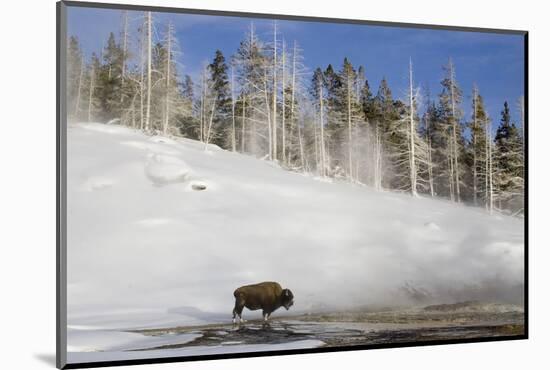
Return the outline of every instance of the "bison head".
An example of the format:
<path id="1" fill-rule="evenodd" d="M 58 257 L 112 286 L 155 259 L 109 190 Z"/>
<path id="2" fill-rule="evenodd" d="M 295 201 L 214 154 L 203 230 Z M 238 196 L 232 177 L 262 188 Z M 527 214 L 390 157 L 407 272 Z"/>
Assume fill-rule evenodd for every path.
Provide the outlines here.
<path id="1" fill-rule="evenodd" d="M 293 293 L 288 289 L 283 289 L 282 294 L 282 305 L 288 310 L 294 303 L 293 299 L 294 299 Z"/>

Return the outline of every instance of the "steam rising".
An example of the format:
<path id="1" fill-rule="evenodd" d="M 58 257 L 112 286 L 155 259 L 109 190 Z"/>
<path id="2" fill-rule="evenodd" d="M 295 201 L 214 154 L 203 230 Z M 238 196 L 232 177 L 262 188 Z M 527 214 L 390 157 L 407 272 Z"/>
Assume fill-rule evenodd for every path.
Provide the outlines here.
<path id="1" fill-rule="evenodd" d="M 414 306 L 475 300 L 521 304 L 523 295 L 523 220 L 504 216 L 491 216 L 480 209 L 388 192 L 377 192 L 368 187 L 335 181 L 331 183 L 280 169 L 272 164 L 254 158 L 220 150 L 204 151 L 204 144 L 185 139 L 160 140 L 126 128 L 97 124 L 76 125 L 68 129 L 68 301 L 69 325 L 93 322 L 107 327 L 112 316 L 123 312 L 129 326 L 152 325 L 151 318 L 137 313 L 150 312 L 157 322 L 165 318 L 181 324 L 229 318 L 234 303 L 233 290 L 241 285 L 269 280 L 279 282 L 294 293 L 296 303 L 288 312 L 278 311 L 278 315 L 357 307 Z M 190 191 L 189 178 L 182 172 L 191 173 L 205 185 L 205 191 Z M 151 158 L 162 158 L 162 176 L 150 176 Z M 182 307 L 193 307 L 192 311 L 177 311 Z"/>

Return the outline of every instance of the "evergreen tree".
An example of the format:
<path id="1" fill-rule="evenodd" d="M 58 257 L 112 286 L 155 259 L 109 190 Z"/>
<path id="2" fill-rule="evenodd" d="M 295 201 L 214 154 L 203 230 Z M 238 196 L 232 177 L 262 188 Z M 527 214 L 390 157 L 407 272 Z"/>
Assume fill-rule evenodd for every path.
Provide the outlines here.
<path id="1" fill-rule="evenodd" d="M 379 187 L 392 188 L 394 185 L 395 171 L 392 166 L 392 147 L 396 146 L 400 140 L 394 132 L 393 127 L 400 119 L 401 115 L 404 114 L 404 108 L 402 103 L 398 101 L 394 101 L 391 89 L 385 77 L 382 78 L 378 91 L 373 103 L 372 117 L 378 125 L 377 130 L 378 143 L 380 153 L 378 174 L 379 180 Z"/>
<path id="2" fill-rule="evenodd" d="M 506 101 L 504 107 L 501 113 L 501 120 L 495 135 L 495 152 L 494 154 L 496 197 L 498 208 L 502 209 L 506 208 L 517 212 L 523 210 L 523 188 L 524 182 L 523 154 L 523 145 L 520 133 L 516 126 L 511 120 L 509 107 Z"/>
<path id="3" fill-rule="evenodd" d="M 376 113 L 375 101 L 369 85 L 368 80 L 365 79 L 362 87 L 360 91 L 360 102 L 365 121 L 373 125 L 377 118 Z"/>
<path id="4" fill-rule="evenodd" d="M 101 91 L 98 87 L 98 81 L 100 73 L 101 65 L 99 58 L 95 53 L 92 52 L 91 61 L 87 69 L 88 69 L 86 84 L 85 109 L 85 119 L 89 122 L 97 120 L 102 115 L 98 113 L 102 107 L 101 102 L 98 96 Z"/>
<path id="5" fill-rule="evenodd" d="M 181 104 L 183 105 L 183 109 L 178 115 L 178 119 L 179 133 L 186 137 L 198 140 L 199 138 L 199 123 L 196 117 L 197 116 L 195 106 L 194 83 L 190 75 L 185 75 L 183 81 L 180 85 Z"/>
<path id="6" fill-rule="evenodd" d="M 230 141 L 231 135 L 230 129 L 231 121 L 231 97 L 230 84 L 228 74 L 228 67 L 225 61 L 225 58 L 220 50 L 216 50 L 214 59 L 208 67 L 209 77 L 212 93 L 215 97 L 215 117 L 213 121 L 213 133 L 211 141 L 216 144 L 226 149 L 231 147 Z"/>
<path id="7" fill-rule="evenodd" d="M 181 94 L 183 98 L 189 101 L 193 101 L 194 99 L 194 84 L 192 79 L 191 76 L 186 74 L 182 83 L 181 84 Z"/>
<path id="8" fill-rule="evenodd" d="M 97 96 L 100 106 L 100 120 L 107 121 L 120 118 L 122 111 L 120 96 L 121 94 L 121 84 L 122 50 L 116 42 L 114 34 L 110 32 L 107 44 L 103 50 L 102 57 L 102 64 L 98 75 L 97 86 L 98 92 Z"/>
<path id="9" fill-rule="evenodd" d="M 446 173 L 449 188 L 448 193 L 451 199 L 458 202 L 461 202 L 461 191 L 464 184 L 462 180 L 464 175 L 465 169 L 464 163 L 465 159 L 463 128 L 461 124 L 462 112 L 461 108 L 462 98 L 462 92 L 457 83 L 456 78 L 454 64 L 450 58 L 448 64 L 444 66 L 445 75 L 441 83 L 443 89 L 439 97 L 439 113 L 441 122 L 446 128 L 446 134 L 447 138 L 445 147 L 446 153 L 447 168 Z M 441 165 L 441 169 L 445 168 Z"/>
<path id="10" fill-rule="evenodd" d="M 341 82 L 340 77 L 334 70 L 331 64 L 329 64 L 324 72 L 324 76 L 325 86 L 327 93 L 327 103 L 331 111 L 337 111 L 341 108 L 337 105 L 339 104 L 338 93 L 341 88 L 342 83 Z"/>
<path id="11" fill-rule="evenodd" d="M 79 120 L 79 114 L 81 111 L 83 85 L 85 76 L 84 75 L 85 70 L 84 59 L 77 36 L 71 36 L 68 41 L 67 50 L 67 89 L 66 94 L 67 112 L 70 119 Z"/>
<path id="12" fill-rule="evenodd" d="M 470 169 L 467 178 L 468 189 L 471 194 L 471 198 L 474 205 L 478 205 L 481 199 L 485 197 L 487 184 L 486 177 L 487 150 L 486 135 L 486 129 L 488 118 L 485 108 L 483 99 L 476 86 L 474 87 L 472 97 L 472 114 L 471 121 L 467 124 L 470 131 L 470 138 L 467 150 L 467 164 Z"/>

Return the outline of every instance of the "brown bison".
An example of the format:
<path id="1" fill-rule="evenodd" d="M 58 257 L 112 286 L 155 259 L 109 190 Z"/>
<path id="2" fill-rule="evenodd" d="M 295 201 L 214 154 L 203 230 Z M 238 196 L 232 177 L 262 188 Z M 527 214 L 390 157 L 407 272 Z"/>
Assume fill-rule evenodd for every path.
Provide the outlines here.
<path id="1" fill-rule="evenodd" d="M 282 306 L 288 310 L 294 303 L 293 299 L 294 297 L 292 292 L 288 289 L 284 289 L 276 282 L 262 282 L 262 283 L 244 286 L 239 288 L 234 291 L 235 302 L 235 306 L 233 310 L 233 322 L 236 323 L 236 317 L 239 317 L 240 322 L 243 322 L 242 315 L 242 311 L 244 307 L 248 308 L 250 310 L 254 310 L 263 309 L 264 322 L 268 320 L 270 314 Z"/>

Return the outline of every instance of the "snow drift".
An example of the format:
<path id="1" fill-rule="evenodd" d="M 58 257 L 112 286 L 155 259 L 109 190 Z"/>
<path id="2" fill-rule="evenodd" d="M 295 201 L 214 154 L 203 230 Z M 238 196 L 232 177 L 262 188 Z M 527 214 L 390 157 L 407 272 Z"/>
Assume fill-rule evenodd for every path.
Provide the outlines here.
<path id="1" fill-rule="evenodd" d="M 232 292 L 237 286 L 273 279 L 294 292 L 296 304 L 288 313 L 345 308 L 440 304 L 474 300 L 522 304 L 523 294 L 523 220 L 500 215 L 490 216 L 484 210 L 435 200 L 387 192 L 376 192 L 367 187 L 335 182 L 318 181 L 309 176 L 287 171 L 255 158 L 214 148 L 206 151 L 203 143 L 186 139 L 151 137 L 120 126 L 96 124 L 77 124 L 68 127 L 68 223 L 68 323 L 72 330 L 152 327 L 173 324 L 180 325 L 229 320 L 234 301 Z M 245 310 L 244 318 L 262 316 Z M 278 310 L 273 316 L 288 314 Z"/>

